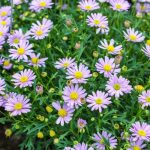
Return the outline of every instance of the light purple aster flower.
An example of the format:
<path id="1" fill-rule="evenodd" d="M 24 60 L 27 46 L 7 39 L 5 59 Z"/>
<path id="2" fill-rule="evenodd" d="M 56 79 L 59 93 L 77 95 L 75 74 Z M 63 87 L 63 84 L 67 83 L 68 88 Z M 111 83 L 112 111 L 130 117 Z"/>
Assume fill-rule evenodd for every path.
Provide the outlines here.
<path id="1" fill-rule="evenodd" d="M 37 21 L 36 25 L 34 22 L 32 25 L 30 30 L 30 34 L 32 35 L 35 40 L 44 39 L 46 37 L 47 37 L 53 26 L 53 22 L 52 21 L 45 18 L 43 18 L 42 23 L 38 21 Z"/>
<path id="2" fill-rule="evenodd" d="M 37 55 L 33 53 L 30 55 L 31 60 L 30 58 L 28 61 L 28 63 L 30 66 L 39 67 L 45 67 L 45 61 L 49 58 L 38 58 L 40 57 L 40 53 L 37 54 Z"/>
<path id="3" fill-rule="evenodd" d="M 4 38 L 8 35 L 9 27 L 0 25 L 0 38 Z"/>
<path id="4" fill-rule="evenodd" d="M 124 0 L 110 0 L 110 2 L 109 2 L 111 6 L 112 9 L 118 11 L 127 11 L 130 7 L 130 3 L 129 5 L 128 1 Z"/>
<path id="5" fill-rule="evenodd" d="M 118 98 L 125 93 L 125 94 L 130 93 L 131 93 L 132 87 L 129 85 L 130 81 L 122 77 L 123 76 L 117 77 L 116 75 L 111 77 L 110 76 L 109 80 L 106 85 L 106 90 L 107 90 L 109 95 L 112 96 L 116 96 L 114 97 Z"/>
<path id="6" fill-rule="evenodd" d="M 136 30 L 134 28 L 130 28 L 125 31 L 127 32 L 123 32 L 124 34 L 124 36 L 127 41 L 136 42 L 140 42 L 144 41 L 145 37 L 142 35 L 143 34 L 138 31 L 134 31 Z"/>
<path id="7" fill-rule="evenodd" d="M 5 59 L 3 63 L 3 68 L 7 70 L 10 70 L 12 67 L 13 66 L 12 63 L 11 64 L 9 59 Z"/>
<path id="8" fill-rule="evenodd" d="M 150 106 L 150 90 L 146 90 L 148 91 L 144 91 L 140 94 L 142 95 L 139 95 L 138 100 L 141 105 L 142 103 L 142 107 L 144 110 L 145 107 Z"/>
<path id="9" fill-rule="evenodd" d="M 20 94 L 12 98 L 10 97 L 7 101 L 5 105 L 5 110 L 11 112 L 11 114 L 9 115 L 14 116 L 21 115 L 21 114 L 30 112 L 31 106 L 30 102 L 29 104 L 29 99 L 27 99 L 24 95 L 20 95 Z"/>
<path id="10" fill-rule="evenodd" d="M 144 52 L 146 56 L 150 59 L 150 46 L 146 44 L 145 47 L 143 47 L 142 51 Z"/>
<path id="11" fill-rule="evenodd" d="M 22 30 L 23 29 L 18 29 L 20 30 L 15 30 L 12 35 L 11 33 L 8 38 L 8 41 L 6 42 L 8 42 L 10 46 L 17 46 L 20 42 L 21 40 L 23 44 L 24 43 L 26 42 L 26 41 L 30 39 L 30 34 L 31 33 L 27 32 L 24 34 Z"/>
<path id="12" fill-rule="evenodd" d="M 70 147 L 66 147 L 62 150 L 73 150 L 75 149 Z"/>
<path id="13" fill-rule="evenodd" d="M 0 96 L 0 107 L 4 107 L 5 105 L 5 100 L 3 96 Z"/>
<path id="14" fill-rule="evenodd" d="M 21 42 L 17 45 L 16 46 L 14 49 L 10 49 L 9 52 L 10 53 L 9 57 L 11 57 L 13 59 L 17 59 L 18 61 L 23 60 L 28 60 L 28 57 L 26 56 L 29 56 L 33 53 L 32 46 L 33 48 L 32 44 L 31 44 L 27 41 L 19 41 Z"/>
<path id="15" fill-rule="evenodd" d="M 82 0 L 81 2 L 80 0 L 78 7 L 83 11 L 90 11 L 95 10 L 100 8 L 99 4 L 95 1 L 97 0 Z"/>
<path id="16" fill-rule="evenodd" d="M 15 5 L 19 5 L 23 3 L 23 1 L 21 0 L 13 0 L 13 4 Z"/>
<path id="17" fill-rule="evenodd" d="M 113 136 L 111 136 L 113 135 L 104 131 L 103 130 L 101 135 L 98 131 L 98 133 L 93 135 L 93 139 L 96 143 L 93 144 L 96 148 L 101 150 L 105 150 L 106 149 L 105 145 L 106 147 L 106 141 L 109 143 L 110 147 L 110 149 L 112 149 L 116 148 L 117 144 L 117 139 Z"/>
<path id="18" fill-rule="evenodd" d="M 79 118 L 77 122 L 77 127 L 81 130 L 85 127 L 87 123 L 86 120 Z"/>
<path id="19" fill-rule="evenodd" d="M 1 18 L 0 16 L 0 25 L 9 27 L 11 22 L 11 21 L 10 17 L 5 18 Z"/>
<path id="20" fill-rule="evenodd" d="M 105 38 L 102 42 L 101 40 L 100 43 L 99 47 L 102 49 L 107 50 L 109 54 L 115 55 L 120 54 L 120 52 L 122 49 L 122 45 L 119 45 L 115 47 L 114 44 L 115 46 L 115 42 L 112 38 L 109 43 Z"/>
<path id="21" fill-rule="evenodd" d="M 2 94 L 3 95 L 5 90 L 6 84 L 5 85 L 5 80 L 1 78 L 0 79 L 0 94 Z"/>
<path id="22" fill-rule="evenodd" d="M 15 73 L 12 77 L 14 78 L 10 81 L 13 81 L 16 88 L 18 85 L 20 88 L 29 87 L 27 86 L 31 87 L 33 85 L 34 81 L 34 80 L 36 77 L 33 71 L 30 69 L 27 70 L 26 68 L 24 71 L 20 71 L 19 73 Z"/>
<path id="23" fill-rule="evenodd" d="M 130 130 L 132 133 L 133 141 L 141 140 L 144 141 L 150 141 L 150 125 L 147 125 L 149 124 L 142 122 L 144 123 L 136 122 L 135 122 L 130 129 Z"/>
<path id="24" fill-rule="evenodd" d="M 111 102 L 110 99 L 112 98 L 108 97 L 108 94 L 104 92 L 98 91 L 95 92 L 92 92 L 92 95 L 89 95 L 86 100 L 89 104 L 88 105 L 89 109 L 90 107 L 92 111 L 95 110 L 99 110 L 99 112 L 102 112 L 102 108 L 103 109 L 107 108 L 108 105 L 112 103 Z"/>
<path id="25" fill-rule="evenodd" d="M 99 59 L 95 66 L 96 66 L 97 71 L 101 74 L 105 74 L 103 75 L 108 78 L 112 76 L 113 75 L 115 75 L 119 73 L 120 72 L 119 63 L 117 66 L 115 63 L 115 59 L 113 58 L 108 58 L 106 55 L 104 59 L 102 58 Z"/>
<path id="26" fill-rule="evenodd" d="M 74 146 L 74 150 L 93 150 L 95 149 L 91 147 L 89 148 L 88 149 L 88 145 L 84 143 L 78 143 L 78 144 Z"/>
<path id="27" fill-rule="evenodd" d="M 144 150 L 144 149 L 146 146 L 147 145 L 142 142 L 144 141 L 139 140 L 135 142 L 132 141 L 130 144 L 132 146 L 126 150 Z M 146 150 L 146 149 L 145 148 L 145 150 Z"/>
<path id="28" fill-rule="evenodd" d="M 58 114 L 59 118 L 57 119 L 56 124 L 61 124 L 61 126 L 64 126 L 64 123 L 68 123 L 67 124 L 71 121 L 73 115 L 74 109 L 69 107 L 65 104 L 64 103 L 63 107 L 61 107 L 60 102 L 56 101 L 58 102 L 53 102 L 52 105 L 58 112 Z"/>
<path id="29" fill-rule="evenodd" d="M 2 49 L 4 42 L 5 44 L 5 39 L 2 37 L 0 37 L 0 49 Z"/>
<path id="30" fill-rule="evenodd" d="M 0 17 L 3 18 L 9 17 L 11 14 L 11 7 L 9 6 L 4 6 L 0 8 Z"/>
<path id="31" fill-rule="evenodd" d="M 79 87 L 79 86 L 78 84 L 74 84 L 76 85 L 66 86 L 63 91 L 63 96 L 62 96 L 64 100 L 67 104 L 69 107 L 73 107 L 77 108 L 82 105 L 82 101 L 85 97 L 87 95 L 85 89 L 84 91 L 83 87 Z"/>
<path id="32" fill-rule="evenodd" d="M 77 65 L 77 63 L 75 66 L 71 67 L 68 68 L 66 73 L 67 75 L 67 77 L 66 78 L 70 80 L 71 80 L 72 83 L 86 83 L 89 77 L 93 76 L 92 75 L 90 72 L 90 71 L 87 66 L 86 66 L 83 64 L 79 64 L 79 68 Z"/>
<path id="33" fill-rule="evenodd" d="M 52 8 L 53 2 L 52 4 L 52 0 L 32 0 L 30 4 L 30 10 L 37 12 L 41 12 L 40 11 L 48 8 Z"/>
<path id="34" fill-rule="evenodd" d="M 55 68 L 60 69 L 64 68 L 65 69 L 70 67 L 74 67 L 72 66 L 76 65 L 75 60 L 76 59 L 72 58 L 68 57 L 70 58 L 66 58 L 58 59 L 60 60 L 56 61 L 55 66 Z"/>

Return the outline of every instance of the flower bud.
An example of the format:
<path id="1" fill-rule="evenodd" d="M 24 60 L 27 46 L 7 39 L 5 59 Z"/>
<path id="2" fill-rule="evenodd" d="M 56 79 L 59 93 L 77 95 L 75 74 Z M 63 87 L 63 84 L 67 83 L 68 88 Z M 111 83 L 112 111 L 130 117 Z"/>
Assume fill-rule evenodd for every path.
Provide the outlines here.
<path id="1" fill-rule="evenodd" d="M 37 133 L 37 137 L 40 139 L 44 138 L 44 135 L 41 131 Z"/>

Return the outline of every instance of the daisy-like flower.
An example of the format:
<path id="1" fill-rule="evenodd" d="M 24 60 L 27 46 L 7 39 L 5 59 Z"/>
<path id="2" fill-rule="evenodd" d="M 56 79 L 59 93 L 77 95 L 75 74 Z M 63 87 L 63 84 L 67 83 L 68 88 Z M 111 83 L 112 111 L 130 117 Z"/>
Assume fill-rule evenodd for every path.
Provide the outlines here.
<path id="1" fill-rule="evenodd" d="M 130 93 L 131 93 L 132 87 L 129 85 L 130 81 L 122 77 L 123 76 L 118 77 L 115 75 L 111 77 L 110 76 L 109 80 L 106 85 L 106 90 L 107 90 L 109 95 L 112 96 L 116 96 L 114 97 L 118 98 L 125 93 L 125 94 Z"/>
<path id="2" fill-rule="evenodd" d="M 144 141 L 139 140 L 135 142 L 132 141 L 130 145 L 132 146 L 126 150 L 144 150 L 144 149 L 146 146 L 147 145 L 142 142 Z"/>
<path id="3" fill-rule="evenodd" d="M 10 16 L 11 14 L 11 7 L 9 6 L 3 6 L 5 7 L 1 7 L 0 10 L 0 17 L 2 18 L 6 18 Z"/>
<path id="4" fill-rule="evenodd" d="M 10 64 L 10 60 L 6 59 L 5 59 L 3 63 L 3 68 L 7 70 L 11 69 L 13 65 L 12 64 L 11 62 Z"/>
<path id="5" fill-rule="evenodd" d="M 10 81 L 13 81 L 16 88 L 18 85 L 20 88 L 29 87 L 27 86 L 31 87 L 34 82 L 34 80 L 36 77 L 33 71 L 29 69 L 27 70 L 26 68 L 25 70 L 18 73 L 15 73 L 12 77 L 14 78 Z"/>
<path id="6" fill-rule="evenodd" d="M 89 148 L 88 149 L 88 145 L 84 143 L 80 143 L 74 146 L 74 150 L 93 150 L 95 149 L 91 147 Z"/>
<path id="7" fill-rule="evenodd" d="M 108 94 L 104 92 L 98 91 L 95 92 L 92 92 L 92 95 L 89 95 L 86 100 L 89 104 L 88 105 L 89 109 L 90 107 L 92 111 L 95 110 L 99 110 L 99 112 L 102 112 L 102 108 L 103 109 L 107 108 L 108 105 L 112 103 L 111 102 L 110 99 L 112 98 L 108 97 Z"/>
<path id="8" fill-rule="evenodd" d="M 28 32 L 24 34 L 22 30 L 23 29 L 18 29 L 20 30 L 16 30 L 11 34 L 9 35 L 8 39 L 7 43 L 8 42 L 10 46 L 17 46 L 20 42 L 21 40 L 23 43 L 30 39 L 29 33 L 30 34 L 29 32 Z"/>
<path id="9" fill-rule="evenodd" d="M 0 18 L 0 25 L 5 26 L 10 26 L 11 21 L 9 17 L 5 18 Z"/>
<path id="10" fill-rule="evenodd" d="M 79 86 L 78 84 L 74 84 L 76 85 L 66 86 L 63 91 L 63 96 L 62 96 L 64 100 L 67 104 L 69 107 L 72 107 L 79 108 L 77 107 L 82 105 L 82 100 L 85 99 L 86 95 L 87 95 L 85 89 L 84 91 L 83 87 L 79 87 Z"/>
<path id="11" fill-rule="evenodd" d="M 89 69 L 88 68 L 88 67 L 83 64 L 79 64 L 79 68 L 77 65 L 76 63 L 76 65 L 67 69 L 67 74 L 66 72 L 67 76 L 66 78 L 71 80 L 72 83 L 86 83 L 88 79 L 88 78 L 92 76 Z"/>
<path id="12" fill-rule="evenodd" d="M 29 61 L 28 59 L 28 63 L 30 66 L 39 67 L 45 67 L 45 61 L 49 58 L 38 58 L 40 57 L 40 53 L 36 55 L 36 53 L 35 55 L 34 53 L 30 55 L 31 59 Z"/>
<path id="13" fill-rule="evenodd" d="M 70 58 L 66 58 L 58 59 L 60 60 L 56 61 L 55 66 L 55 68 L 60 69 L 64 68 L 64 69 L 72 67 L 76 65 L 75 60 L 76 59 L 72 58 L 68 57 Z"/>
<path id="14" fill-rule="evenodd" d="M 56 124 L 61 124 L 61 126 L 64 126 L 64 123 L 68 123 L 67 124 L 71 121 L 73 115 L 74 109 L 69 107 L 65 104 L 64 103 L 63 107 L 61 107 L 60 102 L 56 101 L 58 102 L 53 102 L 52 105 L 58 112 L 58 114 L 59 118 L 56 120 Z"/>
<path id="15" fill-rule="evenodd" d="M 82 130 L 86 125 L 87 124 L 86 120 L 84 120 L 80 118 L 79 118 L 77 122 L 77 125 L 78 129 Z"/>
<path id="16" fill-rule="evenodd" d="M 101 135 L 98 131 L 98 133 L 93 135 L 93 139 L 96 143 L 93 144 L 96 148 L 101 150 L 105 150 L 106 149 L 105 145 L 106 147 L 106 142 L 105 144 L 106 140 L 109 144 L 110 145 L 110 149 L 112 149 L 116 148 L 117 144 L 117 139 L 113 136 L 111 136 L 113 135 L 104 131 L 103 130 Z"/>
<path id="17" fill-rule="evenodd" d="M 0 48 L 1 50 L 4 43 L 5 43 L 5 39 L 2 37 L 0 37 Z"/>
<path id="18" fill-rule="evenodd" d="M 142 35 L 143 34 L 138 31 L 134 31 L 136 30 L 134 28 L 130 28 L 125 31 L 127 32 L 123 32 L 124 34 L 124 36 L 127 41 L 136 42 L 140 42 L 144 41 L 145 37 Z"/>
<path id="19" fill-rule="evenodd" d="M 100 8 L 99 5 L 96 1 L 97 0 L 81 0 L 83 1 L 79 2 L 79 8 L 84 11 L 90 11 L 95 10 Z"/>
<path id="20" fill-rule="evenodd" d="M 6 84 L 5 83 L 4 79 L 0 78 L 0 94 L 4 94 Z"/>
<path id="21" fill-rule="evenodd" d="M 96 64 L 96 68 L 97 70 L 100 74 L 104 74 L 104 76 L 108 78 L 112 76 L 114 74 L 118 74 L 120 72 L 119 63 L 117 66 L 115 63 L 115 59 L 113 58 L 109 58 L 106 56 L 105 55 L 105 59 L 100 58 Z"/>
<path id="22" fill-rule="evenodd" d="M 0 25 L 0 38 L 5 38 L 7 36 L 9 29 L 9 27 Z"/>
<path id="23" fill-rule="evenodd" d="M 150 106 L 150 90 L 146 90 L 148 91 L 144 91 L 140 94 L 142 95 L 139 95 L 138 100 L 141 105 L 142 103 L 142 107 L 144 110 L 144 107 Z"/>
<path id="24" fill-rule="evenodd" d="M 39 39 L 43 39 L 48 36 L 48 34 L 52 28 L 53 26 L 53 22 L 52 21 L 45 18 L 43 18 L 42 23 L 38 21 L 37 21 L 36 25 L 34 22 L 32 25 L 30 30 L 30 34 L 32 35 L 34 39 L 39 40 Z"/>
<path id="25" fill-rule="evenodd" d="M 48 8 L 52 8 L 53 2 L 52 4 L 52 0 L 32 0 L 30 4 L 30 10 L 37 12 L 41 12 L 40 11 Z"/>
<path id="26" fill-rule="evenodd" d="M 133 141 L 141 140 L 142 141 L 150 141 L 150 125 L 147 125 L 149 124 L 142 122 L 144 123 L 136 122 L 135 122 L 130 129 L 130 130 L 132 133 Z"/>
<path id="27" fill-rule="evenodd" d="M 99 47 L 102 49 L 107 50 L 108 53 L 114 55 L 120 54 L 120 52 L 122 49 L 122 45 L 119 45 L 115 47 L 114 44 L 115 46 L 115 42 L 112 38 L 109 43 L 105 38 L 102 42 L 101 40 L 100 43 Z"/>
<path id="28" fill-rule="evenodd" d="M 150 46 L 146 44 L 145 47 L 144 46 L 142 50 L 146 56 L 150 59 Z"/>
<path id="29" fill-rule="evenodd" d="M 21 42 L 17 45 L 16 45 L 15 49 L 10 49 L 9 51 L 10 55 L 9 56 L 13 59 L 17 59 L 18 61 L 23 60 L 28 60 L 28 57 L 26 56 L 30 56 L 33 52 L 32 47 L 33 47 L 31 43 L 30 45 L 28 41 L 19 41 Z"/>
<path id="30" fill-rule="evenodd" d="M 20 95 L 20 94 L 12 98 L 11 96 L 7 101 L 5 105 L 5 110 L 11 112 L 11 114 L 9 115 L 14 116 L 21 115 L 21 114 L 30 112 L 31 106 L 30 102 L 29 104 L 29 99 L 27 99 L 24 95 Z"/>
<path id="31" fill-rule="evenodd" d="M 112 0 L 108 3 L 110 3 L 112 9 L 118 11 L 127 11 L 130 7 L 130 3 L 129 5 L 128 1 L 124 0 Z"/>

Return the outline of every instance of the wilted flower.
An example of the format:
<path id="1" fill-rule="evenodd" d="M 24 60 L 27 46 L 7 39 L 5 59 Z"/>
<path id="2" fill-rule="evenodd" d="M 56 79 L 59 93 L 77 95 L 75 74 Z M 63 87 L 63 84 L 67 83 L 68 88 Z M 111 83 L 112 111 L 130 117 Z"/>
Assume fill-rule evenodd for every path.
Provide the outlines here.
<path id="1" fill-rule="evenodd" d="M 87 124 L 86 120 L 84 120 L 80 118 L 79 118 L 77 122 L 77 126 L 79 130 L 82 130 L 86 125 Z"/>

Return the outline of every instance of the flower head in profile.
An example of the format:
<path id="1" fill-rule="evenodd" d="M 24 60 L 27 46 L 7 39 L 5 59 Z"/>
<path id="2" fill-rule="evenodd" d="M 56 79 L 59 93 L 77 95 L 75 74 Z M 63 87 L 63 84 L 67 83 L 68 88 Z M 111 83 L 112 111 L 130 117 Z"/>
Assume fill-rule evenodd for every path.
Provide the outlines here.
<path id="1" fill-rule="evenodd" d="M 6 70 L 10 70 L 11 69 L 13 65 L 10 61 L 9 59 L 5 59 L 3 63 L 3 68 Z"/>
<path id="2" fill-rule="evenodd" d="M 6 18 L 10 16 L 11 14 L 11 7 L 9 6 L 4 6 L 0 8 L 0 17 L 2 18 Z"/>
<path id="3" fill-rule="evenodd" d="M 109 43 L 105 38 L 102 42 L 101 40 L 100 43 L 99 48 L 106 50 L 107 50 L 108 53 L 114 55 L 120 54 L 120 52 L 122 49 L 122 45 L 115 46 L 115 42 L 112 38 Z"/>
<path id="4" fill-rule="evenodd" d="M 87 124 L 86 120 L 79 118 L 77 122 L 77 126 L 79 130 L 82 130 Z"/>
<path id="5" fill-rule="evenodd" d="M 31 106 L 30 102 L 29 104 L 29 99 L 28 99 L 23 95 L 19 95 L 21 94 L 17 95 L 14 97 L 9 97 L 5 105 L 5 110 L 10 112 L 11 114 L 9 115 L 14 116 L 21 115 L 21 114 L 30 112 Z"/>
<path id="6" fill-rule="evenodd" d="M 135 122 L 130 129 L 130 130 L 132 133 L 133 141 L 141 140 L 142 141 L 150 141 L 150 125 L 147 125 L 149 124 L 142 122 L 144 123 L 136 122 Z"/>
<path id="7" fill-rule="evenodd" d="M 130 3 L 129 5 L 128 1 L 124 0 L 110 0 L 110 2 L 109 2 L 111 6 L 112 9 L 118 11 L 127 11 L 130 7 Z"/>
<path id="8" fill-rule="evenodd" d="M 39 67 L 45 67 L 45 61 L 49 58 L 40 58 L 40 53 L 37 54 L 37 55 L 33 53 L 30 55 L 30 60 L 29 58 L 28 63 L 30 66 Z"/>
<path id="9" fill-rule="evenodd" d="M 102 58 L 100 58 L 96 64 L 96 68 L 97 70 L 100 74 L 104 74 L 104 76 L 108 78 L 112 76 L 113 75 L 118 74 L 120 71 L 119 65 L 116 65 L 115 63 L 115 59 L 113 58 L 108 58 L 106 55 L 104 59 Z"/>
<path id="10" fill-rule="evenodd" d="M 131 147 L 126 150 L 144 150 L 145 146 L 146 148 L 146 144 L 144 144 L 144 142 L 140 140 L 136 141 L 131 141 L 130 143 Z"/>
<path id="11" fill-rule="evenodd" d="M 112 149 L 116 148 L 117 144 L 117 140 L 114 136 L 113 137 L 111 133 L 107 133 L 106 131 L 102 131 L 102 133 L 97 132 L 99 133 L 93 135 L 93 139 L 95 142 L 93 145 L 98 149 L 105 150 L 106 148 L 106 144 L 109 143 L 111 149 Z"/>
<path id="12" fill-rule="evenodd" d="M 83 64 L 79 64 L 79 66 L 77 66 L 77 63 L 75 66 L 71 67 L 70 66 L 67 70 L 67 74 L 66 72 L 67 76 L 66 78 L 70 80 L 71 80 L 72 83 L 86 83 L 88 79 L 88 78 L 92 76 L 89 69 L 88 68 L 88 67 Z"/>
<path id="13" fill-rule="evenodd" d="M 33 47 L 31 43 L 30 45 L 28 41 L 21 41 L 18 45 L 14 46 L 16 47 L 9 50 L 10 55 L 9 56 L 13 59 L 17 59 L 18 61 L 23 60 L 28 60 L 28 56 L 30 56 L 33 52 L 32 47 Z"/>
<path id="14" fill-rule="evenodd" d="M 144 46 L 142 50 L 146 56 L 150 59 L 150 46 L 146 44 L 145 47 Z"/>
<path id="15" fill-rule="evenodd" d="M 52 0 L 32 0 L 30 4 L 30 10 L 37 12 L 40 12 L 42 10 L 49 8 L 49 9 L 52 8 L 53 2 L 52 4 Z"/>
<path id="16" fill-rule="evenodd" d="M 95 10 L 100 8 L 98 2 L 97 4 L 96 0 L 83 0 L 79 2 L 79 8 L 83 11 L 90 11 Z"/>
<path id="17" fill-rule="evenodd" d="M 29 87 L 27 86 L 31 87 L 33 85 L 34 81 L 34 80 L 36 77 L 33 71 L 29 69 L 27 70 L 26 68 L 25 70 L 18 72 L 20 73 L 16 73 L 11 77 L 13 78 L 12 81 L 14 83 L 15 87 L 21 87 L 19 88 Z"/>
<path id="18" fill-rule="evenodd" d="M 89 109 L 90 107 L 92 111 L 95 110 L 99 110 L 97 111 L 102 112 L 102 108 L 103 109 L 107 108 L 108 105 L 112 103 L 111 102 L 110 99 L 112 98 L 108 97 L 108 94 L 104 92 L 98 91 L 95 92 L 92 92 L 92 95 L 89 95 L 86 100 L 89 104 L 88 105 Z"/>
<path id="19" fill-rule="evenodd" d="M 140 42 L 144 41 L 145 37 L 141 34 L 143 33 L 140 33 L 138 30 L 137 32 L 134 28 L 130 28 L 126 30 L 126 33 L 124 30 L 123 34 L 124 32 L 124 36 L 127 41 L 136 42 Z"/>
<path id="20" fill-rule="evenodd" d="M 5 80 L 1 78 L 0 79 L 0 94 L 4 94 L 5 88 L 6 87 Z"/>
<path id="21" fill-rule="evenodd" d="M 63 96 L 62 96 L 65 102 L 69 107 L 73 107 L 77 108 L 82 105 L 82 100 L 85 99 L 86 94 L 87 95 L 85 90 L 77 84 L 69 86 L 66 86 L 63 91 Z"/>
<path id="22" fill-rule="evenodd" d="M 139 95 L 138 100 L 140 104 L 141 104 L 143 109 L 148 106 L 150 106 L 150 90 L 146 90 L 148 91 L 144 91 L 140 94 L 142 95 Z"/>
<path id="23" fill-rule="evenodd" d="M 55 68 L 60 69 L 64 68 L 64 69 L 72 67 L 75 65 L 76 65 L 75 60 L 76 59 L 69 57 L 70 58 L 65 57 L 67 58 L 58 59 L 60 60 L 56 61 L 55 66 Z"/>
<path id="24" fill-rule="evenodd" d="M 63 104 L 62 108 L 60 104 L 57 100 L 57 102 L 53 102 L 52 105 L 58 112 L 58 116 L 59 116 L 57 120 L 56 119 L 56 124 L 61 124 L 59 125 L 64 126 L 64 123 L 68 123 L 67 124 L 71 121 L 73 115 L 74 109 L 69 107 L 65 104 Z"/>
<path id="25" fill-rule="evenodd" d="M 36 40 L 43 39 L 48 36 L 49 33 L 53 26 L 53 22 L 52 21 L 45 18 L 43 18 L 42 22 L 38 21 L 35 23 L 37 24 L 33 23 L 30 30 L 30 35 L 32 35 L 32 37 Z"/>
<path id="26" fill-rule="evenodd" d="M 130 81 L 126 79 L 121 76 L 117 77 L 115 74 L 114 76 L 110 77 L 106 85 L 106 90 L 107 90 L 109 95 L 112 96 L 116 96 L 114 97 L 118 98 L 125 93 L 125 94 L 130 93 L 131 93 L 132 88 L 130 84 L 129 86 Z"/>

